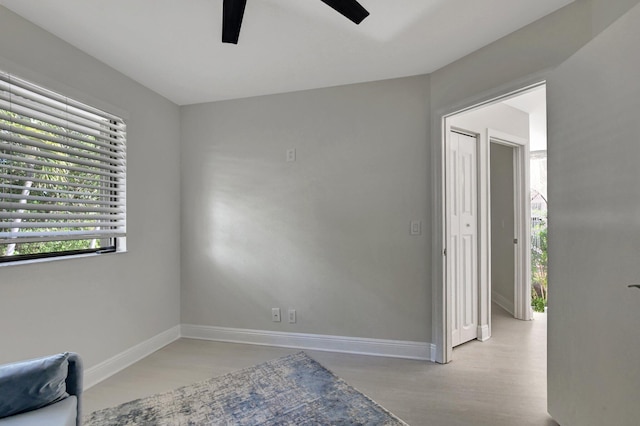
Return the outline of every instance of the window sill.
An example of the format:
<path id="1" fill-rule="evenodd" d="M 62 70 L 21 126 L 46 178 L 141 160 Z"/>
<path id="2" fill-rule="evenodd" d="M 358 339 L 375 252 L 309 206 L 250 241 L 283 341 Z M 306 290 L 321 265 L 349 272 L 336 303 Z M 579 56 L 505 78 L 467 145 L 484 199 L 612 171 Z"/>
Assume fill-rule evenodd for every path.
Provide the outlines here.
<path id="1" fill-rule="evenodd" d="M 63 256 L 57 256 L 44 258 L 34 259 L 22 260 L 11 262 L 12 261 L 0 263 L 0 268 L 25 265 L 32 264 L 36 264 L 75 259 L 84 258 L 107 256 L 127 253 L 127 249 L 123 250 L 120 250 L 103 253 L 91 253 L 79 254 Z"/>

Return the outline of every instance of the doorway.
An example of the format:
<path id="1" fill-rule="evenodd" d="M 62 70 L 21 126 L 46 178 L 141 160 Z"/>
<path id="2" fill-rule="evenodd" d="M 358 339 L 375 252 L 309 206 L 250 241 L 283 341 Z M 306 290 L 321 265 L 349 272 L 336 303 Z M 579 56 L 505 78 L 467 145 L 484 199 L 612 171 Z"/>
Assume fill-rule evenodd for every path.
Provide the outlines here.
<path id="1" fill-rule="evenodd" d="M 513 283 L 515 275 L 516 262 L 514 246 L 515 214 L 514 208 L 516 198 L 514 192 L 515 185 L 514 148 L 511 146 L 490 141 L 490 184 L 491 238 L 491 300 L 513 316 L 515 295 Z"/>
<path id="2" fill-rule="evenodd" d="M 545 87 L 543 83 L 483 104 L 443 117 L 443 174 L 446 182 L 443 189 L 444 201 L 444 271 L 443 288 L 445 307 L 444 362 L 449 362 L 454 345 L 464 341 L 457 337 L 460 320 L 460 306 L 467 306 L 470 299 L 475 308 L 476 332 L 472 339 L 485 340 L 491 337 L 491 302 L 497 302 L 516 318 L 524 320 L 532 320 L 530 274 L 531 268 L 529 174 L 529 147 L 530 131 L 529 114 L 510 104 L 511 100 Z M 468 277 L 475 277 L 475 282 L 461 284 L 455 282 L 461 279 L 460 271 L 474 270 L 473 263 L 457 265 L 458 262 L 470 262 L 459 255 L 459 248 L 455 242 L 460 237 L 452 232 L 458 219 L 450 214 L 451 174 L 449 157 L 453 156 L 449 146 L 451 135 L 456 133 L 475 136 L 477 157 L 477 215 L 476 226 L 477 246 L 475 274 L 469 272 Z M 493 192 L 507 198 L 495 197 L 502 205 L 492 205 L 492 173 L 499 173 L 492 168 L 492 150 L 503 155 L 494 159 L 502 158 L 503 172 L 512 176 L 505 181 L 496 174 L 493 180 L 499 180 L 503 188 L 494 187 Z M 476 288 L 475 294 L 459 289 Z M 499 219 L 497 213 L 506 213 L 505 217 Z M 496 259 L 509 266 L 502 268 Z"/>
<path id="3" fill-rule="evenodd" d="M 531 235 L 529 226 L 531 222 L 530 193 L 530 171 L 529 140 L 506 135 L 500 136 L 489 131 L 490 160 L 489 165 L 490 184 L 489 205 L 490 211 L 489 215 L 490 241 L 491 299 L 516 319 L 528 321 L 533 318 L 530 295 L 531 291 Z"/>

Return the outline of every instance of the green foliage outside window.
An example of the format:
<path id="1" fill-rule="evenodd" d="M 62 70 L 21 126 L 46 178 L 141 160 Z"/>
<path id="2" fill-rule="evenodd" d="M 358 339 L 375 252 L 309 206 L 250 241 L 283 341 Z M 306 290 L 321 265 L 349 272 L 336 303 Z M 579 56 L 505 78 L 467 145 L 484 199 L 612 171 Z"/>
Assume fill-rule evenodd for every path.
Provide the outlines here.
<path id="1" fill-rule="evenodd" d="M 531 261 L 532 283 L 532 305 L 535 312 L 544 312 L 547 305 L 548 281 L 548 256 L 547 233 L 547 225 L 546 220 L 542 220 L 532 228 L 532 239 L 535 243 L 531 245 Z"/>
<path id="2" fill-rule="evenodd" d="M 52 241 L 46 242 L 24 243 L 15 244 L 10 256 L 32 255 L 44 253 L 53 253 L 69 251 L 84 250 L 100 247 L 99 242 L 101 240 L 75 240 L 71 241 Z M 6 256 L 10 245 L 4 244 L 0 246 L 0 256 Z"/>
<path id="3" fill-rule="evenodd" d="M 1 143 L 0 153 L 15 156 L 22 156 L 25 161 L 0 159 L 0 173 L 4 175 L 0 180 L 3 185 L 0 202 L 16 202 L 16 194 L 20 202 L 36 205 L 42 204 L 42 210 L 33 210 L 34 213 L 51 211 L 53 206 L 78 205 L 89 205 L 93 202 L 105 199 L 104 188 L 104 180 L 92 173 L 72 170 L 77 158 L 70 154 L 61 152 L 62 144 L 49 140 L 65 133 L 76 141 L 83 139 L 96 140 L 93 136 L 76 132 L 53 124 L 20 115 L 0 108 L 0 124 L 5 125 L 5 130 L 0 127 L 0 139 L 4 139 L 1 134 L 10 134 L 6 127 L 19 128 L 31 134 L 30 139 L 51 147 L 51 152 L 44 147 L 37 149 L 17 143 Z M 0 256 L 17 256 L 91 249 L 96 249 L 110 244 L 110 239 L 80 239 L 77 240 L 30 242 L 0 244 Z M 32 149 L 35 155 L 27 153 L 16 153 L 10 150 L 12 146 Z M 2 219 L 0 221 L 11 224 L 21 223 L 23 227 L 27 220 Z M 41 228 L 21 228 L 26 232 L 45 232 L 52 229 Z M 39 152 L 55 153 L 55 159 L 37 156 Z M 54 220 L 59 223 L 71 222 L 62 215 Z M 38 201 L 38 197 L 56 198 L 56 202 L 46 201 Z M 89 142 L 82 142 L 89 148 L 93 145 Z M 56 225 L 55 230 L 66 229 Z M 94 228 L 79 228 L 90 231 Z M 16 187 L 7 189 L 6 185 Z M 12 180 L 5 176 L 12 175 Z M 38 159 L 37 165 L 32 161 Z"/>

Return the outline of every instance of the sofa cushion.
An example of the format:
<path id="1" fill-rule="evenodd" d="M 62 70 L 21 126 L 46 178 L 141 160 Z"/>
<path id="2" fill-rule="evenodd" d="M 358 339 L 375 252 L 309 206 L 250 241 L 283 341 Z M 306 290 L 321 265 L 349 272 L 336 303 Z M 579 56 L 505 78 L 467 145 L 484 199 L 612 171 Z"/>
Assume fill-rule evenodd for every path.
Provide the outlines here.
<path id="1" fill-rule="evenodd" d="M 68 373 L 68 352 L 57 355 L 9 364 L 0 366 L 0 395 L 4 396 L 0 400 L 0 418 L 40 408 L 61 400 L 67 397 L 65 380 Z"/>
<path id="2" fill-rule="evenodd" d="M 77 400 L 76 396 L 71 396 L 63 400 L 40 409 L 26 412 L 12 416 L 0 419 L 0 426 L 76 426 L 77 410 Z"/>

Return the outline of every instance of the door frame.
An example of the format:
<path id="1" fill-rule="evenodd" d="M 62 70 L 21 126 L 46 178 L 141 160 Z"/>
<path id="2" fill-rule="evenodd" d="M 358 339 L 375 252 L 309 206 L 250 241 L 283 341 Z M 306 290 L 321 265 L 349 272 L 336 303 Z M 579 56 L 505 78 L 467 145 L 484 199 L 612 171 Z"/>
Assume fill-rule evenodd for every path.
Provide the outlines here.
<path id="1" fill-rule="evenodd" d="M 485 169 L 488 186 L 490 189 L 490 146 L 494 143 L 514 148 L 513 166 L 514 180 L 514 237 L 517 241 L 514 245 L 514 259 L 515 263 L 514 276 L 514 289 L 513 312 L 514 318 L 527 321 L 534 319 L 530 301 L 531 289 L 531 280 L 530 225 L 531 219 L 530 196 L 530 189 L 529 140 L 521 138 L 488 128 L 487 133 L 486 144 L 488 163 Z M 488 230 L 489 252 L 491 245 L 491 222 L 490 218 L 491 194 L 489 189 L 487 202 L 488 214 L 484 216 L 487 220 L 484 225 Z M 489 273 L 490 275 L 491 258 L 489 254 Z M 491 303 L 489 299 L 489 313 L 491 308 Z M 489 315 L 489 325 L 491 320 Z"/>
<path id="2" fill-rule="evenodd" d="M 545 72 L 497 88 L 443 109 L 437 111 L 433 114 L 432 133 L 433 141 L 440 141 L 435 143 L 432 158 L 432 166 L 433 174 L 432 201 L 434 206 L 441 206 L 434 209 L 432 220 L 434 235 L 432 243 L 432 361 L 439 363 L 449 363 L 452 359 L 453 348 L 451 344 L 451 289 L 447 287 L 446 264 L 446 225 L 445 197 L 446 191 L 445 184 L 445 161 L 447 129 L 447 119 L 464 112 L 490 105 L 535 89 L 546 84 Z"/>

